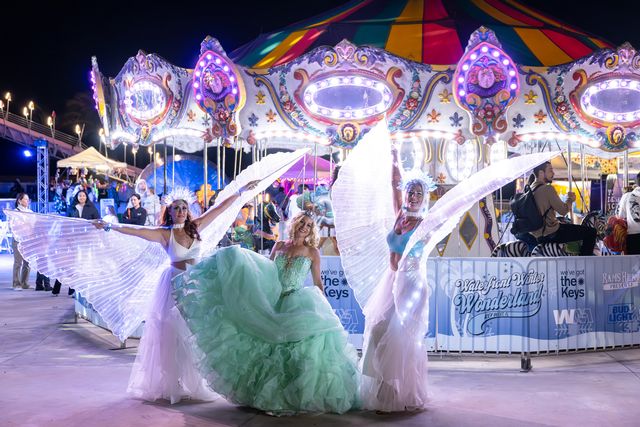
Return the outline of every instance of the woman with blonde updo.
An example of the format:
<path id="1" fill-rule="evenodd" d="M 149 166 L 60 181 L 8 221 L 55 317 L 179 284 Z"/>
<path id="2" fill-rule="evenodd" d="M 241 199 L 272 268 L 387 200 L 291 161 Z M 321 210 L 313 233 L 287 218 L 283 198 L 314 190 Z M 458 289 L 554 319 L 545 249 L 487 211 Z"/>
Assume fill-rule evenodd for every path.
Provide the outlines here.
<path id="1" fill-rule="evenodd" d="M 178 306 L 204 356 L 200 366 L 213 389 L 234 403 L 254 407 L 274 415 L 287 415 L 310 412 L 327 412 L 342 413 L 356 407 L 359 381 L 356 350 L 347 342 L 347 334 L 323 294 L 317 227 L 310 213 L 302 211 L 292 219 L 289 234 L 290 240 L 277 242 L 269 259 L 254 252 L 234 246 L 222 249 L 174 280 L 174 295 Z M 310 271 L 315 286 L 303 287 Z"/>

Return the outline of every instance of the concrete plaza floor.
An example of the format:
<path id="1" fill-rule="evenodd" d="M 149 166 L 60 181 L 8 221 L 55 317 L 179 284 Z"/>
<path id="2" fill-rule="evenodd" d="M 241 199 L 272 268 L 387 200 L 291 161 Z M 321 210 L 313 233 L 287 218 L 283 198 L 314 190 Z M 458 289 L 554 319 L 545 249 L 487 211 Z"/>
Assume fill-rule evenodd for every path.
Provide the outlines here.
<path id="1" fill-rule="evenodd" d="M 210 403 L 189 402 L 171 405 L 167 402 L 150 403 L 130 398 L 125 393 L 129 372 L 136 354 L 137 340 L 128 340 L 128 348 L 120 349 L 112 334 L 84 321 L 74 324 L 73 299 L 67 296 L 65 287 L 59 297 L 32 290 L 12 291 L 10 280 L 12 256 L 0 254 L 0 426 L 142 426 L 147 427 L 178 426 L 366 426 L 600 426 L 640 426 L 640 349 L 534 357 L 532 372 L 519 373 L 519 357 L 451 356 L 431 356 L 429 382 L 432 398 L 426 410 L 415 414 L 377 415 L 371 412 L 354 411 L 344 415 L 321 415 L 274 418 L 249 408 L 240 408 L 221 399 Z"/>

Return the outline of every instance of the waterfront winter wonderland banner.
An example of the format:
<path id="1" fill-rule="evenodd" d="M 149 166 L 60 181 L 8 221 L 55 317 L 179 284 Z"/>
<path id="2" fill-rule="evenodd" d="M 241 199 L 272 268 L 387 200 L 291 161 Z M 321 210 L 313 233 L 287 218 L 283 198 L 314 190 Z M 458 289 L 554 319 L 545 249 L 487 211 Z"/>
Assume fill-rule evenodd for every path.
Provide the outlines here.
<path id="1" fill-rule="evenodd" d="M 606 257 L 516 258 L 436 258 L 427 260 L 427 270 L 430 293 L 429 323 L 426 339 L 428 350 L 433 351 L 515 352 L 554 352 L 560 350 L 593 349 L 640 344 L 640 256 L 612 256 Z M 361 348 L 365 319 L 346 280 L 339 257 L 322 257 L 321 271 L 324 293 L 349 335 L 350 340 L 356 347 Z M 75 306 L 78 315 L 106 328 L 101 318 L 80 295 Z M 141 328 L 132 337 L 140 337 Z M 313 285 L 310 276 L 306 285 Z"/>
<path id="2" fill-rule="evenodd" d="M 566 257 L 554 259 L 540 258 L 438 258 L 429 260 L 427 266 L 430 290 L 429 328 L 426 337 L 429 350 L 493 352 L 548 351 L 579 349 L 591 349 L 636 344 L 640 344 L 640 256 L 617 256 L 613 257 Z M 321 272 L 326 296 L 356 345 L 360 343 L 364 325 L 362 313 L 344 277 L 339 257 L 323 257 Z"/>

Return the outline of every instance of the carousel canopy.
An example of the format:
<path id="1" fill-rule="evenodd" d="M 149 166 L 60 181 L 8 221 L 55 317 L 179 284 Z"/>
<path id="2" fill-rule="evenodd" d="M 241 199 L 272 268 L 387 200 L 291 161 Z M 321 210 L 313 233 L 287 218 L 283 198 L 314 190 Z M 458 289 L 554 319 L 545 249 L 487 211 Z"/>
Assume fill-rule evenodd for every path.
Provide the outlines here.
<path id="1" fill-rule="evenodd" d="M 356 0 L 310 19 L 289 26 L 282 30 L 262 35 L 252 42 L 237 49 L 230 56 L 236 63 L 255 68 L 268 68 L 288 62 L 317 47 L 325 45 L 334 46 L 345 38 L 357 45 L 367 45 L 382 48 L 398 56 L 422 63 L 447 65 L 457 63 L 463 53 L 467 41 L 472 33 L 481 26 L 486 26 L 495 32 L 504 49 L 516 63 L 529 66 L 549 66 L 567 63 L 583 57 L 600 48 L 613 46 L 608 42 L 554 19 L 513 0 Z"/>
<path id="2" fill-rule="evenodd" d="M 114 169 L 127 167 L 127 163 L 111 160 L 102 155 L 93 147 L 90 147 L 82 152 L 57 162 L 57 168 L 64 168 L 68 167 L 75 168 L 83 168 L 94 169 L 100 171 L 108 171 Z"/>

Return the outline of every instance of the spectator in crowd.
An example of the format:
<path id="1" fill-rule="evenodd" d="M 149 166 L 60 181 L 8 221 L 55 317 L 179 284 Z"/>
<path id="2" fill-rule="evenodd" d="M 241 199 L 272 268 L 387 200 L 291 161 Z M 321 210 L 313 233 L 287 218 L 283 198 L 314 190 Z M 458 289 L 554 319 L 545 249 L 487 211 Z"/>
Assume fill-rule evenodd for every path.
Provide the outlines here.
<path id="1" fill-rule="evenodd" d="M 273 182 L 271 186 L 266 189 L 265 188 L 265 193 L 269 194 L 270 200 L 274 200 L 280 191 L 280 189 L 281 185 L 279 180 L 277 180 Z"/>
<path id="2" fill-rule="evenodd" d="M 131 207 L 127 208 L 123 216 L 123 224 L 129 224 L 138 225 L 142 226 L 146 224 L 147 215 L 147 211 L 141 206 L 141 197 L 138 193 L 131 195 L 130 200 Z"/>
<path id="3" fill-rule="evenodd" d="M 98 177 L 96 186 L 97 188 L 97 200 L 100 201 L 100 200 L 109 198 L 108 189 L 108 183 L 103 179 Z"/>
<path id="4" fill-rule="evenodd" d="M 305 199 L 309 199 L 310 189 L 308 185 L 304 184 L 300 184 L 297 189 L 297 193 L 291 196 L 288 207 L 288 213 L 287 217 L 292 218 L 294 217 L 303 210 L 305 210 Z"/>
<path id="5" fill-rule="evenodd" d="M 136 193 L 140 195 L 141 205 L 147 213 L 147 216 L 145 225 L 153 226 L 158 224 L 161 208 L 159 197 L 155 193 L 153 187 L 148 186 L 146 181 L 144 179 L 140 179 L 135 187 Z"/>
<path id="6" fill-rule="evenodd" d="M 24 194 L 25 190 L 21 183 L 20 179 L 16 178 L 13 185 L 10 189 L 10 193 L 12 197 L 17 197 L 19 193 L 20 194 Z"/>
<path id="7" fill-rule="evenodd" d="M 12 246 L 14 258 L 13 273 L 13 289 L 16 290 L 29 289 L 28 279 L 30 271 L 30 267 L 27 261 L 22 256 L 18 249 L 18 244 L 19 242 L 14 239 L 12 241 Z M 17 210 L 24 212 L 32 212 L 29 206 L 30 202 L 29 196 L 23 192 L 19 192 L 16 197 L 14 208 Z"/>
<path id="8" fill-rule="evenodd" d="M 550 161 L 534 167 L 533 172 L 536 178 L 531 187 L 535 191 L 534 196 L 536 203 L 541 215 L 544 215 L 542 228 L 530 232 L 541 243 L 551 242 L 556 243 L 563 243 L 581 240 L 580 256 L 593 255 L 596 238 L 596 229 L 589 227 L 565 223 L 560 223 L 556 217 L 556 213 L 564 215 L 570 212 L 572 204 L 575 200 L 575 193 L 571 192 L 567 193 L 567 201 L 563 202 L 558 195 L 554 187 L 550 185 L 553 181 L 554 171 Z"/>
<path id="9" fill-rule="evenodd" d="M 90 201 L 86 190 L 82 189 L 77 192 L 74 197 L 68 212 L 67 216 L 72 217 L 90 220 L 96 219 L 100 219 L 100 215 L 94 204 Z M 56 281 L 53 288 L 52 294 L 56 296 L 59 294 L 61 287 L 61 282 Z M 75 291 L 71 288 L 69 288 L 68 295 L 73 295 Z"/>
<path id="10" fill-rule="evenodd" d="M 617 211 L 617 216 L 624 218 L 627 222 L 627 233 L 625 254 L 631 255 L 634 254 L 640 254 L 640 173 L 638 173 L 636 177 L 636 186 L 631 191 L 624 194 L 620 200 Z"/>
<path id="11" fill-rule="evenodd" d="M 98 211 L 94 204 L 89 200 L 86 190 L 79 190 L 75 195 L 72 203 L 68 212 L 68 216 L 71 217 L 86 219 L 90 220 L 95 219 L 101 219 Z"/>

